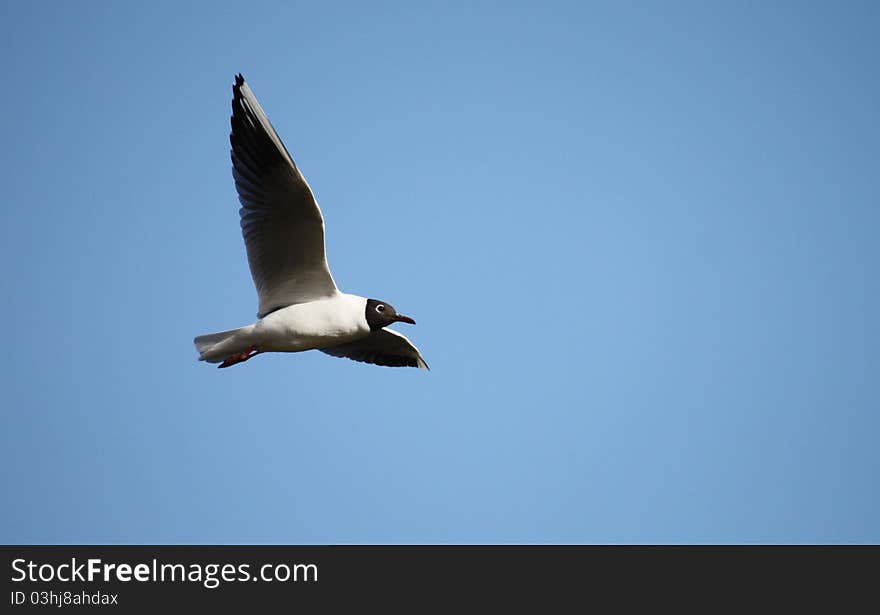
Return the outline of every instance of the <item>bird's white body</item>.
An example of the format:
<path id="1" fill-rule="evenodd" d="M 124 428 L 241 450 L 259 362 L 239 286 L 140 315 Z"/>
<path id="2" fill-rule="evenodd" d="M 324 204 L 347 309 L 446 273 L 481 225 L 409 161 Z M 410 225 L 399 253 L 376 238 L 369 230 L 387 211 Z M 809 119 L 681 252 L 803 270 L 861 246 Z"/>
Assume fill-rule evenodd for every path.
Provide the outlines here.
<path id="1" fill-rule="evenodd" d="M 344 293 L 340 293 L 333 297 L 301 304 L 295 304 L 278 310 L 269 314 L 252 325 L 252 335 L 255 343 L 262 351 L 277 352 L 295 352 L 314 349 L 349 342 L 364 337 L 371 332 L 365 316 L 366 298 Z"/>
<path id="2" fill-rule="evenodd" d="M 245 351 L 254 346 L 264 352 L 297 352 L 328 347 L 353 341 L 367 336 L 371 332 L 365 316 L 366 298 L 344 293 L 338 293 L 332 297 L 289 306 L 272 312 L 254 323 L 233 331 L 216 334 L 218 338 L 205 337 L 204 344 L 199 347 L 202 359 L 211 362 L 218 362 L 228 355 Z"/>

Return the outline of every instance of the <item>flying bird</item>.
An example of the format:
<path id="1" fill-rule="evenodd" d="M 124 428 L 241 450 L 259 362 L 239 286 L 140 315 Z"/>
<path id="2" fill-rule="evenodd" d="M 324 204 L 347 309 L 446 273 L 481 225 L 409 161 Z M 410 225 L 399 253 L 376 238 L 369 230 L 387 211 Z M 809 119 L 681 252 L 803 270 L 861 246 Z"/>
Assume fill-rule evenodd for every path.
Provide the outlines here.
<path id="1" fill-rule="evenodd" d="M 398 313 L 388 302 L 345 293 L 338 289 L 330 272 L 325 253 L 324 223 L 321 211 L 311 190 L 244 78 L 239 74 L 234 78 L 230 140 L 233 176 L 240 203 L 240 222 L 250 269 L 258 296 L 258 321 L 237 329 L 198 336 L 194 340 L 200 359 L 226 368 L 267 352 L 298 352 L 315 349 L 330 355 L 383 366 L 429 368 L 418 350 L 404 335 L 385 327 L 397 322 L 416 324 L 412 318 Z"/>

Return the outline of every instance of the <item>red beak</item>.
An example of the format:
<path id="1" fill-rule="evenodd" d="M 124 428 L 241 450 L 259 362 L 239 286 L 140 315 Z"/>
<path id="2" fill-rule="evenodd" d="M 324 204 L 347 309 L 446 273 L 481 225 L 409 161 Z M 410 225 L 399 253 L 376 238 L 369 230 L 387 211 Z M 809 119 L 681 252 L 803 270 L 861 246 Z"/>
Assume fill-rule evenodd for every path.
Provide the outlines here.
<path id="1" fill-rule="evenodd" d="M 407 316 L 398 314 L 395 319 L 396 322 L 402 322 L 414 325 L 416 324 L 416 321 L 411 318 Z"/>

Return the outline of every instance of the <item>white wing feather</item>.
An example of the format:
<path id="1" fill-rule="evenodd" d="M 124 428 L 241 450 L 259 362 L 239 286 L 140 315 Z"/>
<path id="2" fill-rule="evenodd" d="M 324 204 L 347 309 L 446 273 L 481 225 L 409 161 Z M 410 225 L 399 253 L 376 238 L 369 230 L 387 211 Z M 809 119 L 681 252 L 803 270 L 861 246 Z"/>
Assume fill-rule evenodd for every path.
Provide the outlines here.
<path id="1" fill-rule="evenodd" d="M 285 306 L 335 296 L 338 292 L 326 261 L 323 217 L 311 190 L 244 79 L 238 75 L 233 90 L 230 143 L 235 183 L 241 205 L 240 214 L 242 232 L 246 246 L 251 273 L 258 293 L 260 317 Z"/>

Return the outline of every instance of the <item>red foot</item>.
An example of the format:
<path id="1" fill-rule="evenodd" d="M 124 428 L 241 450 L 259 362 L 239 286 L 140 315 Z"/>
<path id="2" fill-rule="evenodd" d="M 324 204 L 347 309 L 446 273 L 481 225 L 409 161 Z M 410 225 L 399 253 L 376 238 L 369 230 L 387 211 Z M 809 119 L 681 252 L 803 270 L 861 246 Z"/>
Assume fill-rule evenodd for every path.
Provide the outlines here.
<path id="1" fill-rule="evenodd" d="M 225 368 L 248 360 L 260 352 L 254 345 L 251 348 L 241 353 L 234 354 L 227 357 L 217 368 Z"/>

